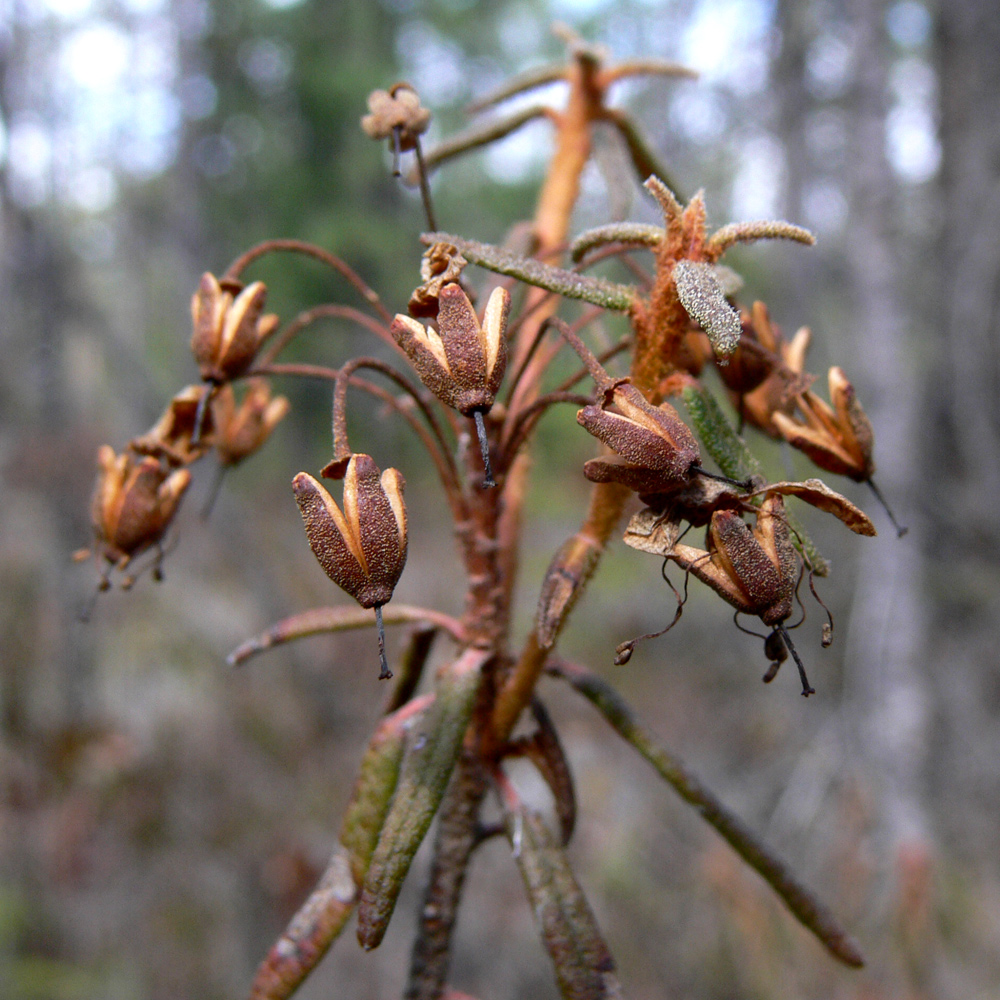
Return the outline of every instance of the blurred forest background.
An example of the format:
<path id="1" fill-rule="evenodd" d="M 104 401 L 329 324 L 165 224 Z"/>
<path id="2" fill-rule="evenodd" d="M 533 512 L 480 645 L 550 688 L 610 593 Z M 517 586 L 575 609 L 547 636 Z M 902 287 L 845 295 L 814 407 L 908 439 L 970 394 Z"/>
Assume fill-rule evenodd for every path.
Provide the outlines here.
<path id="1" fill-rule="evenodd" d="M 827 898 L 868 954 L 864 972 L 838 968 L 727 850 L 590 711 L 553 682 L 544 687 L 576 774 L 582 816 L 571 850 L 632 998 L 983 998 L 1000 994 L 1000 683 L 997 665 L 1000 456 L 1000 18 L 990 1 L 789 0 L 371 0 L 3 0 L 0 4 L 0 408 L 0 993 L 9 1000 L 244 996 L 254 968 L 325 865 L 357 762 L 382 703 L 371 636 L 309 639 L 232 672 L 223 658 L 239 642 L 289 613 L 340 600 L 309 554 L 288 481 L 328 460 L 329 391 L 282 383 L 296 407 L 264 451 L 228 477 L 209 523 L 197 517 L 212 477 L 199 467 L 163 582 L 102 596 L 90 625 L 75 621 L 95 576 L 69 559 L 90 537 L 88 510 L 98 444 L 122 444 L 152 424 L 173 392 L 197 377 L 189 352 L 189 300 L 202 270 L 218 272 L 260 238 L 299 236 L 341 253 L 397 311 L 418 281 L 420 202 L 389 176 L 386 151 L 359 131 L 367 91 L 406 78 L 435 113 L 431 139 L 464 125 L 463 106 L 511 73 L 563 55 L 549 24 L 562 19 L 618 57 L 676 58 L 701 72 L 700 82 L 652 80 L 620 88 L 683 196 L 705 187 L 711 224 L 770 215 L 812 227 L 818 247 L 754 246 L 730 258 L 785 331 L 813 327 L 812 372 L 842 364 L 876 425 L 877 480 L 911 533 L 899 541 L 865 488 L 830 480 L 872 512 L 881 536 L 861 541 L 813 516 L 808 524 L 835 564 L 823 591 L 838 621 L 834 647 L 803 649 L 818 695 L 805 703 L 787 667 L 772 687 L 762 686 L 763 652 L 696 583 L 685 616 L 669 637 L 640 646 L 627 668 L 610 666 L 615 643 L 666 624 L 674 608 L 655 562 L 617 545 L 566 632 L 565 650 L 613 679 L 663 739 Z M 557 995 L 506 847 L 496 841 L 477 855 L 459 925 L 452 984 L 484 998 Z M 550 133 L 540 122 L 489 151 L 443 168 L 433 181 L 441 228 L 496 241 L 513 221 L 530 216 Z M 555 546 L 576 528 L 587 492 L 579 467 L 593 448 L 568 413 L 546 419 L 537 455 L 520 614 L 523 635 L 542 573 Z M 406 437 L 387 424 L 375 454 L 407 475 L 412 555 L 396 596 L 457 612 L 443 503 Z M 366 956 L 347 933 L 300 995 L 377 998 L 401 993 L 421 872 L 417 866 L 383 947 Z M 615 217 L 655 217 L 609 135 L 589 172 L 574 231 Z M 351 293 L 309 261 L 277 259 L 255 266 L 280 314 Z M 335 365 L 369 348 L 357 331 L 331 322 L 302 338 L 291 355 Z M 774 478 L 805 469 L 789 451 L 754 441 Z"/>

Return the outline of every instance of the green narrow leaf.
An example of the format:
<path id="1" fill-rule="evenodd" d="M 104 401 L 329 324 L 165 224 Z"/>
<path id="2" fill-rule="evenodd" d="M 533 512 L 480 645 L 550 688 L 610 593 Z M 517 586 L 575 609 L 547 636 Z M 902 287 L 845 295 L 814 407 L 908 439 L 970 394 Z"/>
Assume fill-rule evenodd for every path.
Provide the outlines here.
<path id="1" fill-rule="evenodd" d="M 362 885 L 396 789 L 406 743 L 407 727 L 415 715 L 427 709 L 434 696 L 426 695 L 409 703 L 401 709 L 382 720 L 372 737 L 361 763 L 355 785 L 342 822 L 340 841 L 349 853 L 352 873 L 357 884 Z"/>
<path id="2" fill-rule="evenodd" d="M 578 262 L 593 248 L 611 243 L 618 243 L 637 246 L 654 247 L 660 244 L 665 236 L 663 227 L 646 224 L 625 222 L 605 225 L 585 231 L 575 238 L 570 247 L 570 254 L 573 261 Z"/>
<path id="3" fill-rule="evenodd" d="M 537 814 L 521 806 L 505 802 L 504 823 L 545 947 L 552 961 L 562 996 L 574 1000 L 594 1000 L 617 997 L 619 990 L 613 959 L 565 854 L 548 828 Z"/>
<path id="4" fill-rule="evenodd" d="M 551 266 L 534 259 L 516 256 L 494 245 L 468 240 L 451 234 L 439 233 L 424 233 L 420 240 L 428 246 L 442 241 L 455 245 L 467 260 L 489 270 L 509 276 L 568 298 L 580 300 L 619 312 L 628 312 L 636 295 L 633 287 L 579 274 Z"/>
<path id="5" fill-rule="evenodd" d="M 857 968 L 865 964 L 857 944 L 839 924 L 827 907 L 799 882 L 784 862 L 775 855 L 671 753 L 657 743 L 653 736 L 639 723 L 631 708 L 609 684 L 583 668 L 563 662 L 550 662 L 549 671 L 565 679 L 600 711 L 615 730 L 646 759 L 686 802 L 690 804 L 771 887 L 799 922 L 813 933 L 837 959 L 849 966 Z"/>
<path id="6" fill-rule="evenodd" d="M 384 822 L 365 877 L 359 908 L 358 940 L 366 950 L 377 947 L 384 935 L 409 868 L 441 802 L 472 714 L 483 666 L 489 654 L 479 649 L 471 648 L 440 673 L 435 686 L 434 701 L 413 724 L 395 795 Z"/>

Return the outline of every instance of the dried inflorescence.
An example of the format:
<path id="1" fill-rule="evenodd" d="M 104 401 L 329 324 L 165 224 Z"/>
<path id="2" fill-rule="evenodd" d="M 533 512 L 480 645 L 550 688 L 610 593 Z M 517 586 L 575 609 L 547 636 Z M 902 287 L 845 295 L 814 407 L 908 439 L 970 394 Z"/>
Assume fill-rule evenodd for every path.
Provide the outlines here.
<path id="1" fill-rule="evenodd" d="M 651 740 L 603 682 L 551 657 L 555 643 L 635 493 L 645 507 L 630 520 L 624 541 L 699 578 L 736 612 L 761 618 L 772 670 L 791 653 L 800 671 L 803 695 L 814 693 L 787 630 L 800 577 L 822 572 L 814 548 L 785 508 L 790 495 L 830 513 L 858 534 L 875 534 L 868 516 L 818 480 L 769 483 L 700 378 L 711 357 L 741 421 L 793 444 L 825 470 L 869 482 L 873 471 L 871 427 L 841 369 L 830 370 L 830 405 L 815 396 L 804 368 L 807 328 L 786 344 L 761 301 L 745 312 L 736 301 L 740 283 L 718 260 L 732 245 L 770 238 L 811 244 L 809 232 L 783 221 L 737 223 L 709 232 L 701 193 L 684 205 L 651 171 L 651 159 L 631 121 L 603 101 L 615 80 L 641 73 L 676 73 L 678 68 L 647 59 L 609 67 L 603 53 L 570 36 L 570 62 L 513 82 L 495 100 L 559 79 L 572 91 L 566 112 L 531 108 L 464 142 L 479 145 L 545 113 L 556 126 L 558 150 L 521 252 L 433 232 L 407 312 L 394 315 L 347 264 L 324 249 L 292 240 L 268 241 L 240 256 L 220 280 L 206 273 L 192 301 L 192 349 L 203 383 L 178 392 L 156 425 L 117 454 L 103 447 L 92 518 L 104 573 L 160 546 L 192 478 L 188 467 L 213 450 L 223 470 L 257 452 L 290 408 L 284 396 L 273 397 L 267 378 L 294 374 L 334 383 L 334 458 L 321 475 L 345 480 L 340 505 L 314 476 L 301 471 L 291 483 L 310 547 L 325 573 L 379 623 L 380 678 L 388 678 L 381 608 L 391 599 L 406 563 L 408 540 L 403 476 L 347 443 L 347 392 L 366 391 L 415 432 L 442 484 L 468 582 L 463 618 L 394 602 L 386 621 L 420 623 L 384 717 L 371 741 L 328 873 L 259 971 L 253 997 L 286 997 L 310 971 L 357 904 L 359 939 L 366 949 L 381 942 L 408 870 L 436 814 L 441 815 L 426 904 L 421 913 L 408 996 L 444 995 L 451 930 L 467 860 L 491 829 L 480 825 L 486 790 L 497 789 L 508 836 L 564 993 L 583 996 L 614 994 L 613 962 L 563 852 L 576 812 L 570 770 L 535 688 L 547 665 L 590 697 L 611 723 L 714 825 L 839 959 L 856 966 L 862 959 L 835 921 L 738 823 Z M 593 491 L 581 529 L 560 546 L 542 583 L 538 614 L 519 655 L 509 647 L 527 474 L 526 448 L 540 417 L 557 405 L 573 405 L 579 424 L 608 450 L 582 465 Z M 572 246 L 579 270 L 557 267 L 596 124 L 615 125 L 663 214 L 663 225 L 615 224 L 589 231 Z M 272 250 L 297 250 L 329 265 L 360 294 L 368 311 L 328 302 L 298 314 L 262 352 L 279 319 L 264 314 L 266 286 L 239 278 L 251 263 Z M 335 369 L 274 361 L 286 344 L 319 315 L 357 322 L 400 357 L 356 356 Z M 431 117 L 408 84 L 372 93 L 363 130 L 399 153 L 414 150 L 430 229 L 435 230 L 420 139 Z M 292 616 L 249 645 L 256 650 L 303 635 L 362 626 L 371 616 L 348 605 Z M 515 756 L 531 762 L 553 790 L 562 834 L 556 838 L 522 802 L 504 767 Z M 593 258 L 638 250 L 652 254 L 655 273 L 637 284 L 620 284 L 583 273 Z M 598 358 L 582 341 L 601 309 L 626 314 L 631 332 Z M 470 261 L 504 275 L 479 318 L 464 270 Z M 435 628 L 442 628 L 460 648 L 416 695 Z M 562 345 L 553 328 L 577 351 L 585 370 L 557 383 L 549 377 Z M 468 451 L 462 416 L 476 421 L 490 494 L 475 488 L 479 459 Z M 529 705 L 539 728 L 531 737 L 511 735 Z M 564 298 L 592 304 L 569 321 L 556 316 Z M 509 327 L 513 282 L 531 285 Z M 705 528 L 704 549 L 683 541 L 691 528 Z M 628 375 L 609 374 L 619 358 L 630 350 Z M 492 482 L 489 448 L 498 452 L 499 483 Z M 597 391 L 586 396 L 577 387 L 588 371 Z M 683 395 L 688 418 L 665 399 Z M 717 463 L 723 475 L 705 470 L 703 455 Z M 622 663 L 637 640 L 619 646 Z"/>
<path id="2" fill-rule="evenodd" d="M 507 362 L 506 328 L 510 302 L 509 293 L 502 287 L 495 288 L 489 299 L 481 324 L 466 293 L 457 283 L 448 283 L 440 291 L 436 330 L 402 314 L 396 316 L 391 328 L 393 337 L 409 358 L 422 382 L 441 401 L 466 416 L 489 411 L 502 382 Z"/>
<path id="3" fill-rule="evenodd" d="M 343 512 L 320 482 L 306 472 L 300 472 L 294 479 L 292 485 L 312 550 L 329 578 L 367 609 L 388 602 L 405 565 L 407 550 L 406 512 L 403 499 L 404 479 L 399 470 L 389 468 L 383 474 L 369 455 L 355 454 L 348 464 L 344 480 Z"/>
<path id="4" fill-rule="evenodd" d="M 503 287 L 495 288 L 489 298 L 481 324 L 466 293 L 456 282 L 443 285 L 438 293 L 437 330 L 403 314 L 396 315 L 390 330 L 394 339 L 410 360 L 422 383 L 442 402 L 466 416 L 475 417 L 486 473 L 485 485 L 493 486 L 483 415 L 490 411 L 503 380 L 507 363 L 506 329 L 510 304 L 510 293 Z"/>
<path id="5" fill-rule="evenodd" d="M 209 439 L 216 450 L 220 464 L 224 467 L 235 466 L 258 451 L 290 409 L 290 403 L 285 396 L 272 397 L 269 383 L 263 378 L 248 379 L 242 400 L 237 405 L 235 392 L 230 384 L 221 386 L 212 398 L 212 430 Z"/>
<path id="6" fill-rule="evenodd" d="M 793 446 L 805 453 L 819 468 L 837 475 L 845 475 L 859 482 L 869 481 L 876 470 L 872 455 L 874 439 L 871 423 L 857 399 L 852 385 L 840 367 L 831 367 L 828 378 L 832 408 L 810 390 L 796 396 L 797 409 L 801 416 L 798 420 L 780 411 L 775 412 L 772 419 L 779 432 Z"/>
<path id="7" fill-rule="evenodd" d="M 209 449 L 214 427 L 209 414 L 205 412 L 206 397 L 211 391 L 210 387 L 203 385 L 195 385 L 186 388 L 173 397 L 158 421 L 148 432 L 133 439 L 128 448 L 137 454 L 156 457 L 175 467 L 187 466 L 201 458 Z"/>

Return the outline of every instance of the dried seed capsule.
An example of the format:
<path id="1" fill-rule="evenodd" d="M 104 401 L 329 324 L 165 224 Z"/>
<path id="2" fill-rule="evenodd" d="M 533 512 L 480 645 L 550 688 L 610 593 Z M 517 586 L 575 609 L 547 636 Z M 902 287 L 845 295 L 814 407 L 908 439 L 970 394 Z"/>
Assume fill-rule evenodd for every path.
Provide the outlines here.
<path id="1" fill-rule="evenodd" d="M 304 521 L 306 533 L 314 553 L 327 575 L 365 608 L 374 608 L 379 631 L 380 680 L 393 677 L 385 658 L 381 608 L 390 598 L 405 565 L 407 550 L 407 532 L 405 506 L 403 500 L 404 479 L 397 469 L 388 469 L 380 476 L 378 468 L 369 455 L 355 454 L 350 459 L 344 479 L 343 513 L 322 485 L 307 473 L 301 472 L 293 479 L 293 490 Z"/>
<path id="2" fill-rule="evenodd" d="M 210 443 L 215 445 L 220 462 L 224 467 L 234 466 L 261 448 L 277 425 L 289 411 L 290 405 L 286 397 L 282 396 L 271 398 L 270 386 L 265 379 L 255 378 L 247 381 L 246 391 L 240 404 L 236 405 L 234 390 L 231 385 L 225 385 L 216 392 L 212 400 L 212 413 L 214 430 Z"/>
<path id="3" fill-rule="evenodd" d="M 577 414 L 578 423 L 616 452 L 616 456 L 593 459 L 585 463 L 584 474 L 593 482 L 619 482 L 643 494 L 658 494 L 675 490 L 690 482 L 693 467 L 700 464 L 700 450 L 691 431 L 670 404 L 664 403 L 657 407 L 650 404 L 634 386 L 626 382 L 617 385 L 607 394 L 614 411 L 595 405 L 584 407 Z"/>
<path id="4" fill-rule="evenodd" d="M 98 452 L 99 471 L 91 510 L 99 557 L 123 570 L 137 556 L 160 542 L 177 511 L 181 498 L 191 482 L 191 473 L 184 469 L 171 472 L 155 458 L 148 456 L 138 460 L 129 451 L 117 456 L 110 446 L 104 445 Z"/>
<path id="5" fill-rule="evenodd" d="M 423 384 L 445 404 L 475 419 L 486 472 L 485 486 L 493 486 L 485 428 L 482 415 L 491 409 L 505 373 L 507 359 L 506 328 L 511 298 L 505 288 L 497 287 L 490 295 L 481 325 L 467 295 L 457 283 L 444 284 L 439 293 L 437 318 L 438 330 L 426 326 L 409 316 L 397 315 L 391 327 L 392 336 L 408 356 Z"/>
<path id="6" fill-rule="evenodd" d="M 406 514 L 403 499 L 404 478 L 396 469 L 387 469 L 382 475 L 370 455 L 356 454 L 351 457 L 344 479 L 343 513 L 323 486 L 309 474 L 301 472 L 293 479 L 293 490 L 305 524 L 306 533 L 315 555 L 329 578 L 366 608 L 387 603 L 405 565 L 407 550 Z"/>
<path id="7" fill-rule="evenodd" d="M 252 363 L 261 344 L 275 329 L 278 321 L 276 316 L 262 314 L 267 294 L 264 284 L 256 281 L 234 295 L 229 285 L 224 289 L 213 275 L 205 273 L 192 300 L 193 330 L 191 348 L 204 381 L 224 383 L 245 373 Z"/>
<path id="8" fill-rule="evenodd" d="M 437 331 L 406 315 L 397 315 L 391 327 L 393 337 L 410 359 L 423 384 L 447 405 L 467 416 L 488 411 L 492 406 L 506 370 L 507 348 L 505 335 L 510 299 L 507 290 L 499 287 L 490 295 L 481 325 L 466 294 L 457 283 L 448 283 L 440 290 Z"/>

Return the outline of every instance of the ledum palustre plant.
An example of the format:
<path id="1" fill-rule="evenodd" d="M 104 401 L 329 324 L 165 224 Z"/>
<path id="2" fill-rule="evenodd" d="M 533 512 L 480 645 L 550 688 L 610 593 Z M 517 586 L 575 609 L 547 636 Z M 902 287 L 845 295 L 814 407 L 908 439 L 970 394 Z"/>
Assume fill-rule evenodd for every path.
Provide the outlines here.
<path id="1" fill-rule="evenodd" d="M 189 467 L 214 450 L 223 469 L 257 451 L 289 408 L 270 383 L 294 376 L 327 380 L 333 391 L 332 461 L 316 476 L 300 471 L 291 483 L 311 549 L 331 579 L 355 601 L 295 614 L 233 652 L 232 664 L 302 636 L 378 626 L 380 671 L 358 677 L 363 685 L 394 677 L 384 647 L 383 625 L 412 628 L 385 710 L 364 754 L 327 871 L 260 966 L 250 996 L 275 1000 L 292 994 L 357 912 L 357 938 L 369 950 L 382 940 L 413 858 L 437 817 L 429 877 L 419 914 L 406 997 L 428 999 L 445 995 L 453 930 L 469 859 L 488 836 L 507 837 L 562 995 L 577 998 L 619 995 L 614 962 L 566 857 L 575 819 L 573 783 L 556 730 L 535 689 L 544 672 L 561 679 L 589 700 L 608 722 L 770 885 L 793 915 L 846 966 L 861 966 L 859 949 L 823 904 L 652 735 L 606 680 L 558 655 L 557 640 L 636 495 L 643 506 L 625 527 L 624 542 L 680 569 L 714 590 L 732 613 L 763 623 L 769 682 L 791 653 L 804 696 L 815 693 L 789 632 L 802 580 L 826 575 L 828 567 L 787 505 L 797 499 L 832 514 L 857 534 L 876 534 L 869 517 L 820 480 L 770 482 L 736 430 L 745 428 L 789 441 L 827 473 L 872 482 L 872 429 L 842 369 L 829 372 L 830 403 L 816 394 L 804 365 L 809 330 L 785 341 L 762 304 L 738 305 L 739 278 L 718 262 L 732 246 L 770 238 L 811 245 L 808 231 L 783 221 L 742 222 L 709 231 L 701 192 L 684 204 L 671 191 L 630 117 L 605 103 L 616 81 L 636 75 L 691 76 L 681 67 L 650 59 L 610 65 L 602 53 L 567 35 L 568 60 L 520 77 L 479 103 L 478 111 L 560 79 L 569 91 L 562 111 L 541 104 L 470 130 L 432 151 L 420 148 L 430 115 L 405 83 L 371 95 L 364 131 L 393 149 L 394 168 L 412 150 L 427 216 L 433 219 L 428 171 L 539 116 L 552 122 L 555 146 L 525 246 L 517 251 L 434 230 L 423 235 L 424 248 L 399 248 L 399 264 L 422 276 L 406 308 L 392 311 L 345 261 L 325 249 L 292 240 L 268 241 L 245 252 L 218 278 L 206 273 L 193 297 L 193 351 L 202 381 L 179 392 L 155 427 L 118 453 L 104 446 L 92 512 L 101 590 L 118 570 L 129 587 L 143 559 L 158 573 L 163 540 L 191 479 Z M 378 435 L 370 430 L 359 452 L 346 433 L 348 399 L 358 390 L 376 397 L 412 429 L 435 469 L 450 512 L 466 590 L 462 617 L 391 601 L 406 560 L 407 530 L 403 474 L 377 465 Z M 549 408 L 569 405 L 598 448 L 581 471 L 593 485 L 579 528 L 553 555 L 528 635 L 512 635 L 511 612 L 534 431 Z M 616 127 L 662 220 L 657 224 L 613 223 L 569 239 L 570 219 L 597 124 Z M 323 303 L 285 322 L 264 312 L 266 288 L 243 277 L 257 259 L 276 252 L 304 253 L 325 263 L 353 286 L 359 305 Z M 319 316 L 347 317 L 380 341 L 394 358 L 356 357 L 336 369 L 277 360 L 285 345 Z M 552 790 L 556 829 L 525 804 L 504 766 L 512 757 L 530 760 Z M 623 314 L 627 332 L 597 354 L 586 342 L 607 313 Z M 627 262 L 628 283 L 590 276 L 593 263 L 614 258 Z M 454 650 L 432 679 L 420 680 L 437 635 Z M 569 351 L 579 358 L 576 374 L 556 382 L 553 363 Z M 722 382 L 722 403 L 702 375 L 713 366 Z M 502 820 L 490 826 L 480 818 L 489 798 Z M 639 638 L 616 649 L 622 664 Z M 322 483 L 342 479 L 339 500 Z M 820 641 L 832 642 L 832 620 L 826 620 Z M 689 539 L 704 527 L 704 549 Z M 523 718 L 529 735 L 511 736 Z M 469 264 L 487 273 L 474 282 Z"/>

